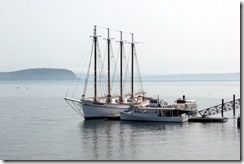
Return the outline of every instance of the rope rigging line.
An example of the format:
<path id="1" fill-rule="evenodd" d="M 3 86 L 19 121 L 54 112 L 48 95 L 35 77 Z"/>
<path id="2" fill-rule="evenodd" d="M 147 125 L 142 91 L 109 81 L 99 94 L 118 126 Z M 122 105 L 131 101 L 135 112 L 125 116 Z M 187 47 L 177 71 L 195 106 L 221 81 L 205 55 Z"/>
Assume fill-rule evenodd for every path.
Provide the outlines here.
<path id="1" fill-rule="evenodd" d="M 108 86 L 104 83 L 108 82 L 107 79 L 108 76 L 105 72 L 105 68 L 109 68 L 107 67 L 106 67 L 105 63 L 108 51 L 108 49 L 109 48 L 105 47 L 105 51 L 104 55 L 105 54 L 103 59 L 103 63 L 102 72 L 101 81 L 104 82 L 103 87 L 104 87 L 104 91 L 103 92 L 106 97 L 105 93 L 106 94 L 108 90 Z M 111 42 L 110 44 L 110 48 L 109 46 L 110 52 L 110 59 L 114 58 L 112 46 Z M 111 71 L 111 67 L 112 69 L 111 65 L 112 61 L 110 64 L 110 73 Z M 110 86 L 110 92 L 111 90 L 111 84 Z"/>
<path id="2" fill-rule="evenodd" d="M 75 74 L 78 73 L 78 70 L 81 64 L 81 62 L 86 55 L 85 55 L 87 51 L 89 44 L 90 46 L 89 42 L 90 44 L 90 39 L 88 39 L 87 43 L 84 50 L 82 54 L 79 62 L 77 68 L 76 66 Z M 65 98 L 70 90 L 72 84 L 73 84 L 75 77 L 76 76 L 74 76 L 71 82 L 70 83 L 70 84 L 66 93 L 65 96 Z M 79 81 L 80 77 L 79 79 L 79 76 L 77 81 Z M 74 96 L 74 93 L 73 94 Z"/>
<path id="3" fill-rule="evenodd" d="M 92 59 L 93 49 L 94 44 L 92 44 L 91 55 L 90 54 L 90 59 L 87 72 L 87 76 L 86 76 L 84 88 L 83 92 L 84 98 L 85 96 L 87 88 L 87 85 L 89 77 L 90 70 L 91 64 Z"/>
<path id="4" fill-rule="evenodd" d="M 98 60 L 98 68 L 100 68 L 99 71 L 99 87 L 100 85 L 99 89 L 100 87 L 100 91 L 101 93 L 100 94 L 104 93 L 105 89 L 104 87 L 106 86 L 103 85 L 104 75 L 104 71 L 103 67 L 104 69 L 104 64 L 101 53 L 99 43 L 98 44 L 98 55 L 99 53 L 98 58 L 101 60 Z M 105 61 L 105 57 L 104 55 L 104 59 Z"/>
<path id="5" fill-rule="evenodd" d="M 129 56 L 127 60 L 127 62 L 125 57 L 125 62 L 126 60 L 125 64 L 126 64 L 124 76 L 124 82 L 123 86 L 125 89 L 126 87 L 127 93 L 129 89 L 129 85 L 126 84 L 128 84 L 128 80 L 130 79 L 127 79 L 128 75 L 128 71 L 129 67 L 130 63 L 129 65 L 130 61 L 130 54 L 129 52 Z"/>
<path id="6" fill-rule="evenodd" d="M 117 69 L 116 65 L 117 67 L 116 62 L 116 61 L 113 50 L 112 45 L 111 47 L 111 56 L 112 62 L 110 62 L 114 65 L 112 67 L 114 68 L 113 71 L 112 77 L 110 88 L 111 86 L 110 90 L 112 94 L 113 89 L 113 85 L 115 81 L 114 77 L 115 79 L 116 67 Z M 117 60 L 118 62 L 118 58 L 117 56 Z"/>
<path id="7" fill-rule="evenodd" d="M 115 86 L 116 78 L 116 74 L 118 77 L 118 73 L 117 70 L 118 72 L 117 67 L 119 65 L 115 64 L 118 63 L 119 58 L 119 54 L 120 48 L 118 48 L 118 52 L 117 55 L 118 53 L 116 60 L 115 57 L 113 57 L 114 61 L 115 65 L 114 63 L 115 67 L 114 72 L 113 74 L 111 88 L 113 88 L 114 84 Z M 118 86 L 113 89 L 115 90 L 114 93 L 119 91 L 117 90 L 120 88 L 117 88 Z"/>
<path id="8" fill-rule="evenodd" d="M 97 74 L 98 78 L 98 81 L 97 82 L 99 87 L 97 88 L 99 88 L 98 91 L 99 89 L 101 93 L 101 55 L 99 43 L 97 40 L 97 67 L 98 65 L 97 69 L 98 75 Z"/>
<path id="9" fill-rule="evenodd" d="M 79 107 L 77 107 L 77 106 L 73 101 L 65 100 L 69 105 L 72 109 L 73 107 L 73 110 L 79 114 L 80 116 L 84 117 L 84 114 L 81 112 Z M 72 106 L 70 102 L 72 102 L 73 105 Z"/>
<path id="10" fill-rule="evenodd" d="M 83 74 L 80 74 L 80 76 L 79 76 L 75 86 L 76 86 L 72 95 L 73 98 L 74 96 L 74 95 L 77 89 L 78 85 L 78 84 L 81 80 L 81 76 Z M 87 63 L 88 57 L 86 54 L 85 57 L 84 63 L 86 63 Z M 86 64 L 82 64 L 84 65 Z"/>
<path id="11" fill-rule="evenodd" d="M 139 80 L 141 87 L 142 91 L 144 91 L 143 85 L 142 81 L 141 74 L 139 67 L 139 65 L 136 52 L 136 48 L 134 46 L 134 50 L 135 54 L 134 52 L 135 56 L 136 62 L 139 78 Z"/>
<path id="12" fill-rule="evenodd" d="M 100 78 L 101 82 L 103 82 L 103 90 L 104 88 L 103 92 L 104 96 L 107 92 L 107 85 L 104 83 L 107 81 L 106 78 L 107 76 L 105 72 L 105 62 L 107 55 L 106 56 L 107 52 L 107 48 L 105 45 L 105 53 L 103 54 L 105 54 L 102 61 L 102 71 L 100 72 L 102 72 L 101 76 L 101 80 Z"/>
<path id="13" fill-rule="evenodd" d="M 106 60 L 108 48 L 105 48 L 105 54 L 101 53 L 100 44 L 103 48 L 103 42 L 101 42 L 101 45 L 97 40 L 97 55 L 98 61 L 97 59 L 98 86 L 99 86 L 98 90 L 98 94 L 102 97 L 107 93 L 108 89 L 108 85 L 106 85 L 107 79 L 108 77 L 106 73 L 106 67 L 107 69 Z M 120 75 L 119 70 L 120 48 L 119 46 L 118 49 L 118 55 L 115 55 L 113 49 L 112 44 L 110 44 L 110 57 L 111 61 L 110 68 L 111 78 L 110 87 L 111 95 L 119 93 L 120 89 L 119 80 Z M 87 84 L 89 80 L 92 67 L 92 60 L 94 57 L 93 52 L 94 54 L 94 46 L 95 48 L 94 42 L 91 47 L 91 51 L 90 56 L 88 55 L 82 55 L 81 59 L 76 70 L 77 73 L 78 69 L 84 60 L 85 65 L 84 63 L 82 66 L 87 68 L 85 78 L 79 78 L 83 75 L 81 73 L 80 76 L 77 81 L 77 84 L 74 91 L 72 95 L 73 98 L 75 94 L 78 86 L 79 81 L 84 81 L 84 87 L 82 96 L 84 99 L 86 94 L 90 94 L 90 85 Z M 124 44 L 122 45 L 123 75 L 122 73 L 123 82 L 122 86 L 124 91 L 123 90 L 123 95 L 130 93 L 130 77 L 131 77 L 129 73 L 132 71 L 130 66 L 131 58 L 131 54 L 132 56 L 131 49 L 129 52 L 131 53 L 127 54 L 125 53 L 128 52 L 124 50 L 128 48 L 127 47 L 125 48 Z M 141 86 L 141 87 L 143 91 L 143 86 L 142 82 L 141 73 L 139 67 L 139 65 L 136 53 L 135 53 L 134 54 L 136 62 L 135 63 L 136 67 L 135 74 L 138 74 L 139 81 L 140 85 L 135 85 L 137 86 Z M 74 84 L 74 77 L 65 95 L 66 97 L 70 89 L 72 84 Z M 88 54 L 87 51 L 89 41 L 86 46 L 85 52 Z M 121 31 L 119 30 L 108 28 L 114 31 Z M 98 26 L 102 28 L 103 28 L 107 30 L 107 28 L 102 26 Z M 127 32 L 122 31 L 124 32 L 122 33 L 127 33 Z M 134 47 L 134 52 L 136 51 Z M 131 35 L 131 33 L 128 33 L 129 34 Z M 137 80 L 133 81 L 136 82 Z"/>

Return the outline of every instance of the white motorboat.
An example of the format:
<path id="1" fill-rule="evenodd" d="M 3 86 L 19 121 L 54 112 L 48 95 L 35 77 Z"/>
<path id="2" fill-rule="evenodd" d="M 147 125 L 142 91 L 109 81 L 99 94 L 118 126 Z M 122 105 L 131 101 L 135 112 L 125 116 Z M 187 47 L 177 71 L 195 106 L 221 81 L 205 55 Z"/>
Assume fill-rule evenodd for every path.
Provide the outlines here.
<path id="1" fill-rule="evenodd" d="M 176 105 L 167 105 L 166 103 L 164 104 L 157 99 L 153 99 L 150 101 L 150 105 L 145 107 L 132 107 L 131 109 L 120 112 L 120 118 L 121 120 L 134 121 L 147 121 L 166 122 L 184 122 L 188 121 L 188 115 L 184 113 L 182 113 L 182 110 L 176 108 Z"/>
<path id="2" fill-rule="evenodd" d="M 188 99 L 185 98 L 185 96 L 184 94 L 182 99 L 180 99 L 180 98 L 175 101 L 176 105 L 176 108 L 180 110 L 181 110 L 181 112 L 187 113 L 189 115 L 196 115 L 198 110 L 197 107 L 196 100 L 192 100 Z"/>

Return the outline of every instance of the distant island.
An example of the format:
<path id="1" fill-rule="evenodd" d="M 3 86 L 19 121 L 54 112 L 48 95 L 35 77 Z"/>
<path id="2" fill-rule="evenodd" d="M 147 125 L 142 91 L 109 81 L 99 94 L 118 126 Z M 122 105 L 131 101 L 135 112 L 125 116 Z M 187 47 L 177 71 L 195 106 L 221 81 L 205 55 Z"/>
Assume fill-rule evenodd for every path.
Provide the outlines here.
<path id="1" fill-rule="evenodd" d="M 0 81 L 11 81 L 24 80 L 28 81 L 29 80 L 69 80 L 76 79 L 76 75 L 71 71 L 66 69 L 62 69 L 44 68 L 37 68 L 33 69 L 27 69 L 10 72 L 0 72 Z"/>
<path id="2" fill-rule="evenodd" d="M 84 80 L 86 76 L 85 74 L 76 74 L 70 70 L 65 69 L 43 68 L 35 68 L 33 69 L 27 69 L 10 72 L 0 72 L 0 81 L 15 81 L 22 80 L 26 81 L 37 80 L 75 80 L 79 79 L 79 78 Z M 239 81 L 240 79 L 240 73 L 225 73 L 221 74 L 183 74 L 161 75 L 145 75 L 141 77 L 144 82 L 149 81 L 202 81 Z M 89 80 L 89 81 L 93 81 L 93 80 L 92 76 Z M 139 80 L 137 79 L 139 78 L 135 77 L 135 81 Z M 119 79 L 115 79 L 115 81 L 119 81 Z"/>

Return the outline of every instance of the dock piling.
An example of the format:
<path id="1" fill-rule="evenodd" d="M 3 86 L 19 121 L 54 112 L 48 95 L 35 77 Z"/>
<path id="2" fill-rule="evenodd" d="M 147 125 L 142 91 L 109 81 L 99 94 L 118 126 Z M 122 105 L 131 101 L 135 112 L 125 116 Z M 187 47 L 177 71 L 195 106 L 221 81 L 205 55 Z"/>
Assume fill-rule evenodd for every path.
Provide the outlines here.
<path id="1" fill-rule="evenodd" d="M 240 128 L 240 115 L 237 119 L 237 127 Z"/>
<path id="2" fill-rule="evenodd" d="M 222 99 L 222 108 L 221 113 L 222 117 L 224 117 L 224 113 L 223 115 L 224 109 L 224 99 Z"/>
<path id="3" fill-rule="evenodd" d="M 233 115 L 235 118 L 235 93 L 233 96 Z"/>

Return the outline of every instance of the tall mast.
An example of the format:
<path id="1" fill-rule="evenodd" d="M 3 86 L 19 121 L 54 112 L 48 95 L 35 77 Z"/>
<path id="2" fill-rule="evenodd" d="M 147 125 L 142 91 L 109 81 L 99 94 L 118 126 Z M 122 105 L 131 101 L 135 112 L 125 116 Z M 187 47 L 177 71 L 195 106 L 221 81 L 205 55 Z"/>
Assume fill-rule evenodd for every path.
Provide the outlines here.
<path id="1" fill-rule="evenodd" d="M 107 28 L 108 32 L 107 45 L 108 43 L 108 92 L 107 99 L 108 97 L 107 101 L 110 102 L 111 100 L 110 101 L 111 96 L 110 91 L 110 40 L 111 42 L 109 34 L 109 28 Z"/>
<path id="2" fill-rule="evenodd" d="M 124 101 L 123 100 L 123 64 L 122 66 L 123 62 L 123 46 L 122 35 L 122 31 L 120 31 L 120 102 Z"/>
<path id="3" fill-rule="evenodd" d="M 93 38 L 94 42 L 94 101 L 96 101 L 97 95 L 97 43 L 96 28 L 96 24 L 94 27 L 94 34 Z"/>
<path id="4" fill-rule="evenodd" d="M 134 88 L 134 45 L 133 34 L 132 32 L 132 36 L 131 49 L 131 97 L 133 100 Z"/>

